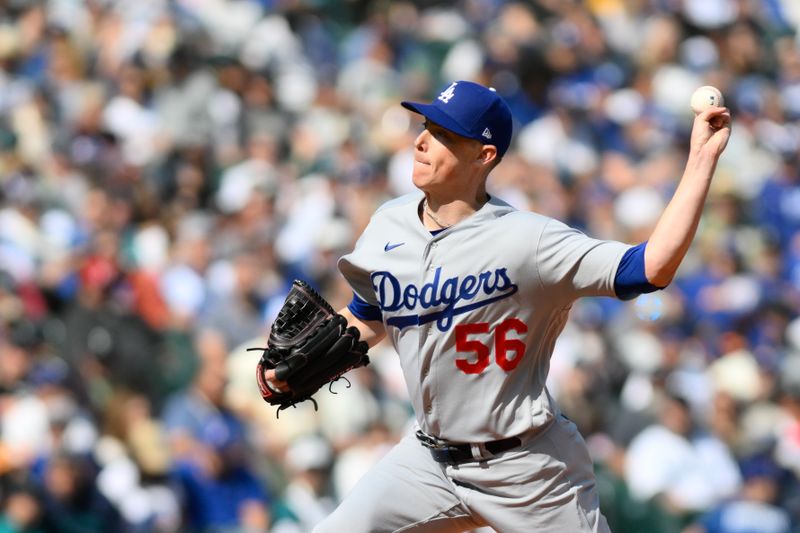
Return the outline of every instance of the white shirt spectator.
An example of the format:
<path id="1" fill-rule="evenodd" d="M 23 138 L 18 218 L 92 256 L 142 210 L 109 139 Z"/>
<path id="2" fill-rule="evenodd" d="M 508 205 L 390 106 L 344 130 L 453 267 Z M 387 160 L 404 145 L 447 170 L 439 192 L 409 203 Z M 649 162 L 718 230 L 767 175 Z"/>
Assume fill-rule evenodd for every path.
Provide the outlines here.
<path id="1" fill-rule="evenodd" d="M 709 434 L 694 434 L 689 439 L 672 431 L 661 425 L 653 425 L 643 431 L 633 439 L 629 447 L 625 465 L 626 479 L 633 496 L 644 501 L 662 494 L 674 504 L 686 511 L 702 511 L 735 494 L 741 485 L 741 477 L 734 459 L 721 441 Z"/>

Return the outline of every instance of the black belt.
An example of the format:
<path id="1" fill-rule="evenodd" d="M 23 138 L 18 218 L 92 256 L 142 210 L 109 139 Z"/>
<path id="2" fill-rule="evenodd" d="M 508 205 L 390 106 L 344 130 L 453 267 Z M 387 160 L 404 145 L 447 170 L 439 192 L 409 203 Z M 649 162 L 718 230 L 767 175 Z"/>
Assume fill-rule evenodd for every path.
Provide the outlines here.
<path id="1" fill-rule="evenodd" d="M 472 445 L 468 443 L 451 443 L 439 440 L 426 434 L 421 431 L 417 431 L 416 436 L 423 446 L 429 449 L 432 456 L 435 461 L 441 463 L 457 464 L 467 462 L 479 460 L 473 456 L 472 449 Z M 482 447 L 494 455 L 513 449 L 521 445 L 522 441 L 517 437 L 511 437 L 484 443 Z"/>

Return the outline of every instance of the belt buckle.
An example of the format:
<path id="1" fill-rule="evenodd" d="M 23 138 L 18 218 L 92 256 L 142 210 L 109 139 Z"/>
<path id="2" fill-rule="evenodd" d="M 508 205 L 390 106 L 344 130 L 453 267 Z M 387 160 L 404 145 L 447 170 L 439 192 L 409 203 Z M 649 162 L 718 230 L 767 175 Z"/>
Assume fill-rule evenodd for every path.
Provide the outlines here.
<path id="1" fill-rule="evenodd" d="M 459 464 L 467 460 L 466 458 L 458 458 L 452 454 L 461 450 L 443 440 L 438 439 L 418 430 L 416 436 L 423 446 L 429 449 L 431 454 L 436 462 L 454 465 Z"/>
<path id="2" fill-rule="evenodd" d="M 417 439 L 426 447 L 430 449 L 440 449 L 447 448 L 447 446 L 444 442 L 434 438 L 434 437 L 428 435 L 420 430 L 416 432 Z"/>

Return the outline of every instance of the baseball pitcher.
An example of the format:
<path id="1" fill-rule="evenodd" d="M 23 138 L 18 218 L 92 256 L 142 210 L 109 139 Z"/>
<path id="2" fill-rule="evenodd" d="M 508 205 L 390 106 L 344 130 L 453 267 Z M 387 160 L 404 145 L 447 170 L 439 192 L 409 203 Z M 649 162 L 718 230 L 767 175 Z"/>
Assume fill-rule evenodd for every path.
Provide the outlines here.
<path id="1" fill-rule="evenodd" d="M 486 178 L 510 147 L 513 120 L 508 106 L 494 90 L 464 80 L 450 84 L 430 104 L 403 102 L 403 106 L 425 118 L 424 129 L 416 139 L 412 180 L 419 192 L 388 201 L 374 215 L 352 252 L 340 259 L 339 268 L 353 289 L 353 302 L 340 312 L 353 337 L 371 346 L 387 336 L 399 354 L 416 417 L 416 427 L 363 478 L 330 517 L 316 528 L 318 532 L 451 532 L 489 526 L 500 532 L 604 532 L 609 528 L 600 511 L 592 463 L 585 444 L 575 425 L 564 417 L 545 386 L 551 352 L 575 299 L 584 296 L 615 296 L 625 300 L 669 285 L 693 238 L 715 168 L 730 136 L 730 113 L 725 107 L 711 107 L 695 117 L 687 166 L 676 191 L 647 242 L 636 245 L 593 239 L 552 218 L 517 210 L 486 192 Z M 291 396 L 291 385 L 269 365 L 258 373 L 273 394 Z M 336 372 L 355 365 L 350 360 Z"/>

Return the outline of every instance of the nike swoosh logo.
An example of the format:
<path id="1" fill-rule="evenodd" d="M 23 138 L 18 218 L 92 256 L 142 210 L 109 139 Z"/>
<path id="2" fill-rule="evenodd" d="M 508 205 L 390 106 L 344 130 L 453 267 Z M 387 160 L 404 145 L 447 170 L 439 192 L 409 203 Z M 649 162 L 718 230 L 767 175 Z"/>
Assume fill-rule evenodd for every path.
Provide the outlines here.
<path id="1" fill-rule="evenodd" d="M 391 244 L 387 242 L 384 248 L 384 251 L 387 252 L 405 244 L 404 242 L 397 243 L 395 244 Z"/>

